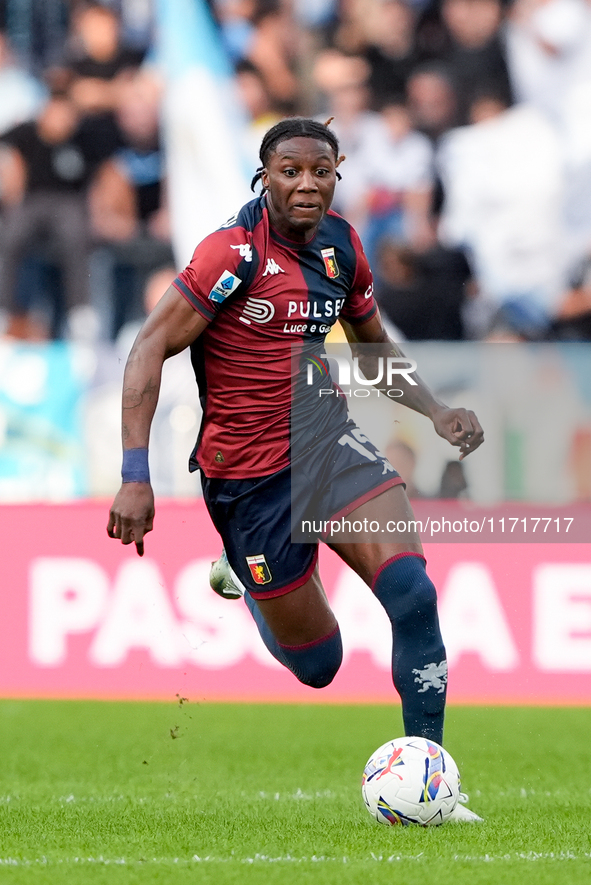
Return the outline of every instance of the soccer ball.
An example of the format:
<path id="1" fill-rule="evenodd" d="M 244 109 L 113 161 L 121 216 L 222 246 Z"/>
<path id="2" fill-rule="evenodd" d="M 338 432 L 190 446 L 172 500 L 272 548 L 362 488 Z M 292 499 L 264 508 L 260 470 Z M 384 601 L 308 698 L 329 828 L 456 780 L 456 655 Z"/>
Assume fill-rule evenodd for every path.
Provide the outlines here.
<path id="1" fill-rule="evenodd" d="M 362 779 L 362 795 L 368 811 L 377 821 L 389 825 L 438 825 L 444 823 L 453 811 L 458 801 L 460 792 L 460 779 L 458 769 L 452 757 L 438 744 L 422 737 L 403 737 L 389 741 L 376 750 L 366 764 Z"/>

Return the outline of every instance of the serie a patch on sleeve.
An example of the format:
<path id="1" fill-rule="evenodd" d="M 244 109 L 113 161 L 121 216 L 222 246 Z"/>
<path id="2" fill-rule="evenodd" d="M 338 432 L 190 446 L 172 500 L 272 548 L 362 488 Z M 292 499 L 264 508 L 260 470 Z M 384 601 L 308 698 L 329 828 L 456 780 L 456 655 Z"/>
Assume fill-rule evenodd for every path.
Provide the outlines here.
<path id="1" fill-rule="evenodd" d="M 235 291 L 241 283 L 241 279 L 227 270 L 225 270 L 214 285 L 207 298 L 217 303 L 223 303 L 225 299 Z"/>

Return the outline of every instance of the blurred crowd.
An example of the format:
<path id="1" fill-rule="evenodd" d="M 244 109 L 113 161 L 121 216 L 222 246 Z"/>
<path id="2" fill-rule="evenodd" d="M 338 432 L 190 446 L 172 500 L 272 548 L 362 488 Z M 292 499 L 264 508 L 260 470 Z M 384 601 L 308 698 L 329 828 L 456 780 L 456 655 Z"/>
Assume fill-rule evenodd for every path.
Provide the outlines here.
<path id="1" fill-rule="evenodd" d="M 496 341 L 591 340 L 591 1 L 583 0 L 210 0 L 209 5 L 234 74 L 236 88 L 248 115 L 253 158 L 264 130 L 286 114 L 303 114 L 332 120 L 345 158 L 334 207 L 358 228 L 374 271 L 376 293 L 384 315 L 399 340 L 491 340 Z M 154 282 L 174 275 L 161 112 L 166 77 L 158 62 L 153 0 L 122 0 L 99 3 L 61 0 L 0 0 L 0 309 L 3 332 L 16 338 L 114 339 L 130 332 L 153 303 Z"/>
<path id="2" fill-rule="evenodd" d="M 173 264 L 169 225 L 161 125 L 162 77 L 149 59 L 152 24 L 151 4 L 145 4 L 145 28 L 125 30 L 122 9 L 114 4 L 4 1 L 0 42 L 0 301 L 6 333 L 17 338 L 39 339 L 65 337 L 80 340 L 111 339 L 145 313 L 145 300 L 152 275 Z"/>

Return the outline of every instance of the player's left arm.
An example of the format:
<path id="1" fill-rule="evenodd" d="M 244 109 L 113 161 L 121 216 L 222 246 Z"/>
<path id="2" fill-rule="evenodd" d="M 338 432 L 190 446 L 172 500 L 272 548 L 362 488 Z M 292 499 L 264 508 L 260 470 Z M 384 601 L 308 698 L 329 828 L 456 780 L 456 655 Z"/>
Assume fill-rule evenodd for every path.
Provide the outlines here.
<path id="1" fill-rule="evenodd" d="M 430 418 L 437 433 L 451 444 L 460 448 L 460 461 L 484 442 L 484 432 L 474 412 L 463 408 L 451 408 L 434 396 L 427 386 L 416 372 L 410 370 L 411 363 L 397 344 L 391 341 L 383 325 L 379 311 L 364 323 L 355 324 L 340 320 L 354 356 L 358 356 L 361 369 L 368 378 L 376 377 L 377 358 L 382 357 L 385 363 L 389 356 L 401 360 L 400 366 L 404 373 L 396 375 L 396 381 L 389 386 L 385 382 L 374 385 L 380 390 L 386 392 L 390 388 L 402 392 L 402 396 L 397 394 L 396 401 Z"/>

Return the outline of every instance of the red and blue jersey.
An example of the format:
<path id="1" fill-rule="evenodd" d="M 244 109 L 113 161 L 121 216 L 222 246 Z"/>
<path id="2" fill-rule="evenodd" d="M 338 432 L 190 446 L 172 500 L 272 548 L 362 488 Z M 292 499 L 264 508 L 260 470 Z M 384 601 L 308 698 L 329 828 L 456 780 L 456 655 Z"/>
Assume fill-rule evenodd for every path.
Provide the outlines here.
<path id="1" fill-rule="evenodd" d="M 203 407 L 203 420 L 192 463 L 199 466 L 207 477 L 238 479 L 268 475 L 289 465 L 294 427 L 317 436 L 330 418 L 329 411 L 346 409 L 341 397 L 321 397 L 302 381 L 302 360 L 322 354 L 325 336 L 339 317 L 351 324 L 364 324 L 376 314 L 371 272 L 357 233 L 345 219 L 333 212 L 327 213 L 310 243 L 300 244 L 287 240 L 270 227 L 264 195 L 246 204 L 232 219 L 198 245 L 190 263 L 173 284 L 201 315 L 211 322 L 190 349 Z"/>

